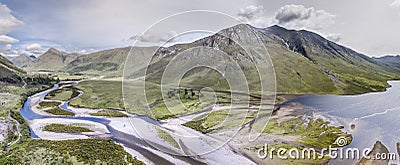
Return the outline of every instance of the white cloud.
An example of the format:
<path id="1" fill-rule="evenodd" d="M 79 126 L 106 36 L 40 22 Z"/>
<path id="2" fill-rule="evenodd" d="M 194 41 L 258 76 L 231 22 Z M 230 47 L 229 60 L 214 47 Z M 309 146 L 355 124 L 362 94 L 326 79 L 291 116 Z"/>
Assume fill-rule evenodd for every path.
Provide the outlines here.
<path id="1" fill-rule="evenodd" d="M 89 54 L 95 52 L 96 52 L 96 50 L 92 48 L 90 49 L 85 49 L 77 51 L 75 51 L 75 53 L 82 54 Z"/>
<path id="2" fill-rule="evenodd" d="M 33 44 L 26 45 L 25 48 L 26 50 L 31 51 L 38 50 L 42 50 L 43 49 L 41 45 L 37 43 L 33 43 Z"/>
<path id="3" fill-rule="evenodd" d="M 3 35 L 4 35 L 11 31 L 17 27 L 22 26 L 23 24 L 23 22 L 19 20 L 12 15 L 11 14 L 11 10 L 5 5 L 0 3 L 0 34 Z"/>
<path id="4" fill-rule="evenodd" d="M 389 5 L 392 7 L 400 7 L 400 0 L 395 0 Z"/>
<path id="5" fill-rule="evenodd" d="M 173 31 L 170 31 L 170 32 L 159 34 L 154 33 L 150 32 L 148 32 L 140 36 L 138 35 L 133 36 L 128 39 L 130 41 L 138 40 L 139 42 L 152 43 L 162 43 L 167 41 L 169 42 L 173 42 L 177 41 L 173 37 L 177 35 L 177 32 Z"/>
<path id="6" fill-rule="evenodd" d="M 269 24 L 269 19 L 265 17 L 264 9 L 263 6 L 260 6 L 250 5 L 244 8 L 241 8 L 237 14 L 238 19 L 243 22 L 248 23 L 254 26 L 263 27 Z"/>
<path id="7" fill-rule="evenodd" d="M 3 48 L 0 48 L 0 53 L 6 56 L 7 57 L 14 57 L 19 55 L 20 53 L 19 49 L 17 48 L 12 48 L 12 45 L 10 44 L 5 45 Z"/>
<path id="8" fill-rule="evenodd" d="M 25 45 L 25 49 L 27 53 L 28 51 L 28 54 L 32 54 L 37 55 L 43 54 L 46 50 L 47 49 L 43 48 L 41 44 L 37 43 L 33 43 L 31 44 Z"/>
<path id="9" fill-rule="evenodd" d="M 0 35 L 0 44 L 7 44 L 16 43 L 20 41 L 16 39 L 5 35 Z"/>
<path id="10" fill-rule="evenodd" d="M 275 13 L 274 22 L 275 23 L 283 26 L 287 28 L 294 29 L 316 30 L 320 30 L 331 25 L 335 23 L 335 18 L 336 16 L 323 10 L 317 10 L 312 7 L 308 8 L 305 7 L 301 5 L 297 5 L 291 4 L 292 5 L 287 5 L 283 6 Z"/>
<path id="11" fill-rule="evenodd" d="M 19 42 L 20 41 L 16 39 L 8 36 L 5 35 L 16 28 L 23 25 L 23 22 L 19 20 L 12 15 L 11 14 L 11 10 L 5 5 L 0 3 L 0 44 L 7 44 Z"/>
<path id="12" fill-rule="evenodd" d="M 331 41 L 338 42 L 341 40 L 341 34 L 328 34 L 324 36 L 326 37 L 326 38 Z"/>
<path id="13" fill-rule="evenodd" d="M 247 20 L 251 20 L 257 18 L 261 16 L 263 16 L 264 12 L 263 10 L 264 10 L 263 6 L 259 6 L 251 5 L 245 8 L 241 8 L 238 14 L 239 19 Z"/>

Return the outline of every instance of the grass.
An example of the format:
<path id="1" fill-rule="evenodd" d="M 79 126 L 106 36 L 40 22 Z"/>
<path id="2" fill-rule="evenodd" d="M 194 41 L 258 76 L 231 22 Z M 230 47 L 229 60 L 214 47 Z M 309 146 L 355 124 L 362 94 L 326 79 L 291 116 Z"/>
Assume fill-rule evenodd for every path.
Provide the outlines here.
<path id="1" fill-rule="evenodd" d="M 159 137 L 164 140 L 168 143 L 172 145 L 174 147 L 179 149 L 180 147 L 179 145 L 173 137 L 168 133 L 161 129 L 157 128 L 156 130 Z"/>
<path id="2" fill-rule="evenodd" d="M 276 71 L 277 93 L 297 94 L 300 93 L 304 94 L 309 93 L 315 93 L 322 94 L 331 93 L 335 94 L 339 92 L 338 91 L 335 86 L 333 82 L 329 78 L 329 77 L 319 70 L 318 66 L 314 64 L 310 61 L 305 58 L 286 49 L 276 46 L 268 50 L 274 65 L 275 73 Z"/>
<path id="3" fill-rule="evenodd" d="M 128 117 L 127 115 L 121 112 L 116 111 L 112 110 L 101 110 L 95 113 L 90 113 L 90 115 L 95 116 L 101 116 L 116 117 Z"/>
<path id="4" fill-rule="evenodd" d="M 56 102 L 51 102 L 53 101 L 46 102 L 48 101 L 43 101 L 39 103 L 39 107 L 37 108 L 41 109 L 53 107 L 57 107 L 62 103 Z"/>
<path id="5" fill-rule="evenodd" d="M 125 100 L 129 103 L 127 110 L 128 112 L 140 115 L 147 115 L 158 120 L 162 120 L 184 114 L 192 113 L 201 110 L 204 106 L 197 104 L 199 102 L 198 97 L 198 91 L 193 91 L 193 94 L 189 92 L 184 97 L 184 90 L 180 90 L 180 94 L 177 93 L 169 99 L 175 99 L 180 96 L 184 104 L 184 108 L 180 105 L 176 105 L 170 109 L 173 113 L 168 110 L 162 99 L 161 92 L 158 90 L 159 86 L 149 83 L 146 91 L 148 103 L 139 101 L 142 99 L 136 99 L 139 97 L 144 97 L 138 95 L 139 91 L 143 93 L 143 89 L 140 90 L 137 85 L 128 86 L 127 88 L 132 88 L 132 90 L 128 92 L 131 95 L 125 98 L 133 98 Z M 79 98 L 70 102 L 70 105 L 76 107 L 99 109 L 99 108 L 106 109 L 125 110 L 122 95 L 122 82 L 117 79 L 113 80 L 96 80 L 84 81 L 74 86 L 85 93 L 79 97 Z M 99 113 L 95 113 L 91 115 L 104 116 L 113 115 L 110 111 L 102 111 Z M 151 103 L 153 103 L 150 109 L 151 113 L 144 109 Z M 121 115 L 116 114 L 115 115 L 119 116 Z"/>
<path id="6" fill-rule="evenodd" d="M 207 133 L 211 132 L 215 130 L 213 127 L 215 126 L 226 119 L 228 114 L 229 114 L 229 110 L 220 110 L 222 111 L 217 111 L 210 113 L 207 117 L 206 115 L 202 116 L 197 119 L 195 119 L 184 124 L 183 125 L 190 128 L 197 130 L 203 133 Z"/>
<path id="7" fill-rule="evenodd" d="M 73 93 L 74 95 L 73 89 L 69 88 L 64 88 L 62 89 L 58 89 L 51 92 L 47 95 L 46 94 L 45 99 L 52 100 L 58 100 L 67 101 L 73 97 L 74 96 Z"/>
<path id="8" fill-rule="evenodd" d="M 101 139 L 86 139 L 72 140 L 56 141 L 44 140 L 28 139 L 30 140 L 25 140 L 20 144 L 14 146 L 4 152 L 0 153 L 0 164 L 126 164 L 143 165 L 144 163 L 138 160 L 125 151 L 123 147 L 115 143 L 111 140 Z"/>
<path id="9" fill-rule="evenodd" d="M 8 114 L 8 110 L 10 109 L 19 103 L 19 97 L 16 95 L 15 95 L 8 93 L 0 93 L 0 120 L 2 119 L 6 119 Z M 4 102 L 4 106 L 3 104 Z"/>
<path id="10" fill-rule="evenodd" d="M 66 124 L 48 124 L 50 125 L 46 125 L 43 130 L 46 131 L 60 133 L 71 133 L 88 132 L 93 132 L 92 130 L 85 127 L 77 126 L 76 126 L 72 124 L 64 125 Z"/>
<path id="11" fill-rule="evenodd" d="M 330 159 L 330 157 L 320 155 L 320 150 L 323 148 L 341 148 L 335 142 L 338 137 L 345 137 L 349 145 L 352 139 L 350 134 L 342 132 L 343 127 L 338 127 L 330 126 L 328 121 L 327 123 L 321 119 L 316 119 L 308 118 L 308 120 L 304 120 L 301 116 L 297 118 L 279 122 L 275 120 L 270 120 L 264 130 L 263 134 L 272 134 L 279 137 L 286 136 L 296 136 L 300 137 L 297 141 L 289 142 L 283 141 L 276 139 L 270 139 L 274 141 L 268 144 L 268 154 L 273 147 L 274 149 L 273 155 L 274 159 L 269 159 L 270 155 L 267 154 L 267 159 L 275 164 L 323 164 L 327 163 Z M 298 150 L 300 155 L 291 154 L 295 156 L 299 156 L 299 159 L 295 158 L 289 158 L 284 160 L 277 158 L 277 150 L 281 148 L 287 149 L 287 152 L 283 154 L 287 157 L 289 151 L 294 148 Z M 255 146 L 253 147 L 245 147 L 244 150 L 245 152 L 249 152 L 250 155 L 257 155 L 259 149 L 265 146 Z M 305 148 L 306 149 L 312 148 L 317 152 L 310 155 L 309 156 L 307 150 L 305 153 L 305 159 L 301 158 L 301 154 Z"/>
<path id="12" fill-rule="evenodd" d="M 80 80 L 88 77 L 85 75 L 74 75 L 69 73 L 61 72 L 53 72 L 53 74 L 55 74 L 59 80 L 63 81 L 74 80 Z"/>
<path id="13" fill-rule="evenodd" d="M 101 108 L 106 109 L 111 109 L 124 110 L 124 105 L 122 97 L 122 81 L 114 81 L 95 80 L 85 81 L 73 86 L 84 92 L 80 97 L 70 102 L 70 105 L 75 107 L 90 108 L 97 109 Z"/>
<path id="14" fill-rule="evenodd" d="M 11 85 L 4 86 L 0 86 L 0 92 L 15 96 L 11 101 L 7 102 L 6 106 L 0 107 L 0 119 L 3 114 L 5 118 L 9 109 L 11 109 L 11 116 L 19 122 L 21 126 L 19 126 L 22 136 L 20 141 L 11 147 L 6 147 L 7 143 L 14 140 L 10 137 L 5 142 L 1 144 L 0 155 L 0 164 L 124 164 L 143 165 L 144 163 L 133 157 L 125 151 L 123 147 L 115 143 L 111 140 L 101 139 L 86 139 L 76 140 L 54 141 L 31 139 L 29 127 L 19 112 L 27 98 L 27 97 L 51 87 L 51 84 L 46 85 L 35 78 L 27 80 L 31 83 L 24 88 Z"/>
<path id="15" fill-rule="evenodd" d="M 158 120 L 168 119 L 168 118 L 181 116 L 182 115 L 191 114 L 202 110 L 213 105 L 205 102 L 201 102 L 199 98 L 199 91 L 189 88 L 180 88 L 178 89 L 170 89 L 167 93 L 166 99 L 164 101 L 161 95 L 155 94 L 148 97 L 150 98 L 159 98 L 152 103 L 150 107 L 152 117 Z M 165 103 L 166 102 L 170 103 L 168 107 Z M 181 100 L 177 102 L 177 100 Z"/>
<path id="16" fill-rule="evenodd" d="M 59 108 L 60 107 L 56 107 L 52 108 L 44 111 L 46 112 L 54 115 L 65 116 L 74 116 L 75 114 L 71 112 L 67 111 L 64 110 Z"/>
<path id="17" fill-rule="evenodd" d="M 242 125 L 249 122 L 250 120 L 254 118 L 254 116 L 249 114 L 248 114 L 247 110 L 221 110 L 217 111 L 214 111 L 208 114 L 203 115 L 198 117 L 191 121 L 187 122 L 183 124 L 185 126 L 194 129 L 203 133 L 206 134 L 216 130 L 234 128 Z"/>
<path id="18" fill-rule="evenodd" d="M 349 144 L 352 138 L 350 134 L 342 132 L 342 128 L 340 127 L 329 126 L 329 122 L 326 122 L 321 119 L 317 119 L 314 121 L 307 122 L 306 120 L 302 120 L 301 117 L 295 119 L 286 121 L 279 123 L 275 120 L 270 121 L 265 128 L 263 133 L 287 136 L 300 136 L 301 143 L 307 146 L 315 147 L 320 148 L 326 148 L 330 145 L 333 147 L 337 146 L 334 143 L 338 137 L 343 137 L 347 138 Z"/>

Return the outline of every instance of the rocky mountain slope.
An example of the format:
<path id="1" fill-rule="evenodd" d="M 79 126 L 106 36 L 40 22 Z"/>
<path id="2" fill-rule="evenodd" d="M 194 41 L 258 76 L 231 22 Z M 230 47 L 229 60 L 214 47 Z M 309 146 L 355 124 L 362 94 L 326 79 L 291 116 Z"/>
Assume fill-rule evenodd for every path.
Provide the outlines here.
<path id="1" fill-rule="evenodd" d="M 199 40 L 192 43 L 176 45 L 158 50 L 154 59 L 148 70 L 148 79 L 157 82 L 162 74 L 165 67 L 176 55 L 189 49 L 200 46 L 204 46 L 223 51 L 238 61 L 247 73 L 247 77 L 250 82 L 258 77 L 250 74 L 255 72 L 247 64 L 248 59 L 242 54 L 246 53 L 240 46 L 250 46 L 260 44 L 266 47 L 274 65 L 276 75 L 277 89 L 278 93 L 323 93 L 346 94 L 353 94 L 384 90 L 388 85 L 385 81 L 398 78 L 399 72 L 391 68 L 383 66 L 375 60 L 357 52 L 328 40 L 313 32 L 289 30 L 278 26 L 274 26 L 266 28 L 256 28 L 244 24 L 225 29 L 214 35 Z M 219 78 L 217 73 L 204 69 L 196 69 L 186 74 L 186 77 L 181 81 L 194 86 L 201 84 L 204 86 L 215 84 Z M 239 45 L 234 41 L 239 41 L 243 43 L 252 43 L 248 45 Z M 256 33 L 259 38 L 252 38 L 251 33 Z M 212 81 L 204 76 L 215 77 Z"/>
<path id="2" fill-rule="evenodd" d="M 386 80 L 390 79 L 397 78 L 399 73 L 391 68 L 381 66 L 380 64 L 371 58 L 355 51 L 328 40 L 315 33 L 302 30 L 300 31 L 288 30 L 278 26 L 273 26 L 265 29 L 259 29 L 265 36 L 269 36 L 276 43 L 307 59 L 313 65 L 318 67 L 320 71 L 332 81 L 339 93 L 361 93 L 369 91 L 379 91 L 383 90 L 387 87 Z M 308 82 L 315 80 L 315 76 L 311 76 Z M 300 73 L 299 78 L 303 78 L 305 75 Z M 279 57 L 279 52 L 276 56 L 272 54 L 273 58 Z M 299 67 L 293 67 L 293 71 L 299 69 Z M 274 62 L 275 65 L 282 65 L 278 62 Z M 272 50 L 275 48 L 271 48 L 268 50 Z M 302 86 L 306 86 L 307 82 Z"/>

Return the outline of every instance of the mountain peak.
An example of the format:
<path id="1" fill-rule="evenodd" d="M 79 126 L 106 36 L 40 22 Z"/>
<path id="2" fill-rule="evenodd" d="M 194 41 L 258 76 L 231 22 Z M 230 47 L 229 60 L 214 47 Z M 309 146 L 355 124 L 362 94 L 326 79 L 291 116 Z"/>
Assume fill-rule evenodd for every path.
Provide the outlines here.
<path id="1" fill-rule="evenodd" d="M 22 54 L 21 54 L 12 60 L 12 63 L 16 66 L 20 68 L 21 68 L 27 65 L 31 62 L 35 60 L 37 58 L 35 57 L 30 57 L 34 55 L 32 55 L 30 56 L 24 53 Z"/>
<path id="2" fill-rule="evenodd" d="M 56 54 L 65 53 L 61 51 L 54 48 L 50 48 L 43 54 L 50 53 L 54 53 Z"/>
<path id="3" fill-rule="evenodd" d="M 281 26 L 275 24 L 275 25 L 269 27 L 267 28 L 274 29 L 283 29 L 287 30 L 287 29 Z"/>

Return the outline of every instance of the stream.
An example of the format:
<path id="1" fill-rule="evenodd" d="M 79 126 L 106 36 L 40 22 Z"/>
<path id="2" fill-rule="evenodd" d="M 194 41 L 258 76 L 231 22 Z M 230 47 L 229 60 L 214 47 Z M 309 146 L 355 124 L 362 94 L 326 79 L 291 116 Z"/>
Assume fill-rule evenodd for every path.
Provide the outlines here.
<path id="1" fill-rule="evenodd" d="M 68 135 L 69 139 L 78 139 L 82 137 L 97 138 L 108 138 L 120 144 L 135 157 L 147 164 L 192 164 L 227 163 L 254 164 L 254 162 L 233 150 L 230 146 L 226 145 L 219 148 L 209 148 L 215 146 L 208 143 L 215 141 L 215 137 L 208 137 L 199 142 L 195 142 L 189 138 L 178 140 L 181 149 L 175 148 L 165 140 L 159 137 L 156 129 L 161 129 L 171 134 L 182 134 L 186 136 L 201 136 L 200 132 L 194 130 L 181 125 L 183 121 L 187 121 L 189 117 L 190 119 L 202 114 L 186 115 L 184 120 L 179 118 L 162 121 L 163 122 L 156 121 L 146 116 L 131 115 L 126 113 L 129 117 L 116 118 L 114 117 L 104 117 L 90 116 L 88 112 L 95 112 L 99 110 L 70 107 L 68 103 L 73 100 L 78 98 L 85 92 L 79 91 L 79 95 L 67 101 L 55 100 L 46 100 L 45 96 L 51 92 L 64 87 L 61 83 L 79 83 L 82 81 L 72 81 L 70 82 L 60 82 L 50 89 L 36 94 L 28 98 L 21 109 L 20 114 L 26 119 L 31 131 L 31 136 L 34 138 L 46 139 L 51 138 L 58 135 L 51 132 L 42 131 L 44 124 L 51 124 L 46 121 L 53 121 L 60 122 L 73 121 L 78 123 L 83 122 L 93 122 L 107 128 L 107 132 L 94 135 L 76 135 L 76 138 L 72 135 Z M 67 111 L 75 113 L 75 116 L 57 116 L 41 112 L 32 107 L 38 106 L 41 101 L 56 101 L 61 103 L 60 108 Z M 179 156 L 183 153 L 202 153 L 200 156 Z M 194 150 L 184 146 L 192 146 L 195 145 L 198 150 Z M 207 151 L 213 149 L 213 152 L 203 154 L 202 151 Z M 146 132 L 145 136 L 140 135 L 138 132 Z M 138 127 L 132 126 L 134 122 L 136 126 L 141 125 Z M 146 141 L 142 138 L 146 137 Z M 151 140 L 147 139 L 150 136 Z M 168 151 L 167 153 L 161 151 Z"/>

